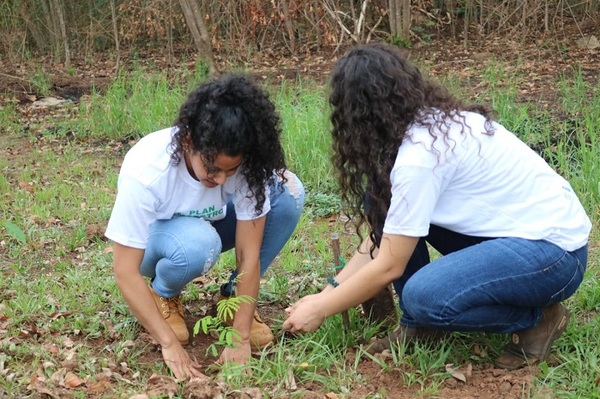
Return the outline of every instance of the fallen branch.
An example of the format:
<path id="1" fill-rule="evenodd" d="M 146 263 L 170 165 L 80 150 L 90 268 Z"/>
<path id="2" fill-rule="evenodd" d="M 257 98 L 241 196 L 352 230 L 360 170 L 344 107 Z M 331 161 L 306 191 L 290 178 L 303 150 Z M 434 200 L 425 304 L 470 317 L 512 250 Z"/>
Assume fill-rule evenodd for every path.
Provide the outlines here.
<path id="1" fill-rule="evenodd" d="M 3 73 L 0 72 L 0 76 L 6 77 L 12 79 L 19 80 L 30 84 L 31 86 L 32 82 L 26 79 L 11 75 Z"/>

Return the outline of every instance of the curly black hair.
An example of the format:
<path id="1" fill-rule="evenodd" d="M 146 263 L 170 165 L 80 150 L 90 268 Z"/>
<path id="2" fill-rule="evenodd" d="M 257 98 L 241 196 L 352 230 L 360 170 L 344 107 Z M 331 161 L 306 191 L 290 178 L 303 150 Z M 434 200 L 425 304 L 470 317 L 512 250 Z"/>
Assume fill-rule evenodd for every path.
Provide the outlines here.
<path id="1" fill-rule="evenodd" d="M 441 135 L 446 140 L 449 124 L 448 118 L 465 125 L 459 111 L 472 111 L 485 115 L 487 134 L 491 134 L 491 110 L 479 105 L 467 105 L 455 97 L 444 87 L 424 78 L 418 68 L 405 57 L 399 48 L 388 45 L 372 43 L 355 46 L 343 55 L 334 66 L 330 80 L 331 91 L 329 101 L 332 108 L 331 118 L 332 126 L 332 161 L 337 172 L 343 201 L 349 208 L 349 214 L 359 216 L 355 219 L 357 232 L 362 239 L 361 226 L 367 222 L 369 226 L 369 236 L 373 243 L 378 244 L 390 203 L 391 195 L 390 175 L 399 148 L 410 125 L 417 124 L 428 126 L 430 134 L 436 139 Z"/>
<path id="2" fill-rule="evenodd" d="M 214 161 L 220 153 L 230 156 L 242 156 L 240 171 L 248 182 L 251 197 L 255 198 L 257 202 L 255 210 L 257 214 L 261 212 L 265 199 L 265 184 L 277 174 L 280 179 L 285 182 L 283 173 L 286 168 L 284 152 L 280 140 L 281 134 L 280 119 L 267 92 L 242 75 L 231 74 L 201 84 L 191 93 L 181 107 L 179 115 L 174 123 L 176 130 L 170 146 L 171 161 L 175 165 L 181 162 L 187 137 L 191 138 L 191 150 L 196 151 L 201 155 L 209 172 L 214 168 Z"/>

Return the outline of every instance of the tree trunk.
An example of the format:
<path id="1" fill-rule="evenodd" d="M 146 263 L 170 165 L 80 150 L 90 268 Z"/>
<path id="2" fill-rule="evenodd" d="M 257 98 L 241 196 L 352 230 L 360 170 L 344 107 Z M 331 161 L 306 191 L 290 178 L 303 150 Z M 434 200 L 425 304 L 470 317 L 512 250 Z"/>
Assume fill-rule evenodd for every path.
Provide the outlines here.
<path id="1" fill-rule="evenodd" d="M 393 37 L 398 38 L 400 37 L 405 40 L 409 40 L 410 28 L 410 0 L 389 0 L 388 2 L 389 10 L 390 32 Z M 405 21 L 408 17 L 408 22 Z"/>
<path id="2" fill-rule="evenodd" d="M 52 4 L 53 6 L 56 19 L 60 34 L 60 39 L 61 45 L 64 51 L 65 57 L 65 67 L 70 69 L 70 49 L 67 35 L 66 31 L 66 27 L 63 4 L 61 0 L 52 0 Z"/>
<path id="3" fill-rule="evenodd" d="M 281 5 L 285 20 L 284 22 L 286 27 L 287 32 L 290 44 L 290 49 L 293 55 L 295 52 L 295 35 L 291 20 L 290 18 L 288 0 L 281 0 Z"/>
<path id="4" fill-rule="evenodd" d="M 118 32 L 118 26 L 116 14 L 116 9 L 115 0 L 110 0 L 110 4 L 112 21 L 113 32 L 115 44 L 116 62 L 115 71 L 115 75 L 119 75 L 120 63 L 120 42 Z"/>
<path id="5" fill-rule="evenodd" d="M 410 0 L 389 0 L 388 2 L 389 10 L 388 10 L 390 25 L 390 32 L 392 36 L 396 38 L 400 37 L 404 40 L 409 40 L 410 38 L 411 17 Z"/>
<path id="6" fill-rule="evenodd" d="M 544 19 L 544 29 L 547 33 L 549 30 L 549 0 L 545 0 Z"/>
<path id="7" fill-rule="evenodd" d="M 168 45 L 168 65 L 174 65 L 174 56 L 173 33 L 173 7 L 172 0 L 169 0 L 168 8 L 169 6 L 168 17 L 167 35 Z"/>
<path id="8" fill-rule="evenodd" d="M 34 20 L 36 14 L 34 6 L 21 1 L 19 5 L 19 14 L 24 23 L 27 32 L 31 37 L 34 43 L 38 50 L 42 52 L 46 50 L 48 45 L 47 37 L 47 33 L 42 31 L 41 26 L 44 24 L 38 23 Z"/>
<path id="9" fill-rule="evenodd" d="M 188 26 L 195 42 L 199 55 L 206 63 L 211 76 L 217 73 L 215 66 L 207 28 L 206 27 L 199 11 L 197 0 L 179 0 L 182 9 Z"/>
<path id="10" fill-rule="evenodd" d="M 402 14 L 401 24 L 403 37 L 407 40 L 410 38 L 411 18 L 411 7 L 410 0 L 402 0 L 401 5 L 401 16 Z"/>
<path id="11" fill-rule="evenodd" d="M 388 14 L 390 30 L 390 33 L 392 37 L 398 37 L 399 34 L 398 29 L 396 15 L 396 1 L 394 0 L 388 0 Z"/>
<path id="12" fill-rule="evenodd" d="M 471 16 L 473 12 L 473 9 L 472 4 L 473 0 L 466 0 L 465 3 L 464 23 L 463 28 L 463 45 L 465 49 L 468 47 L 468 42 L 469 26 L 471 22 Z"/>

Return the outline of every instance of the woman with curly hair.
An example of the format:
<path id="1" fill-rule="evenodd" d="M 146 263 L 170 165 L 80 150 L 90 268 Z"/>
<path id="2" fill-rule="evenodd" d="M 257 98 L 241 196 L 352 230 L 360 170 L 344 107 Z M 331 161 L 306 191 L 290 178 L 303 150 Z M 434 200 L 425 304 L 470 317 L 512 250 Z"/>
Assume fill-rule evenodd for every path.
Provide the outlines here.
<path id="1" fill-rule="evenodd" d="M 465 105 L 441 86 L 425 79 L 418 70 L 397 48 L 379 44 L 368 44 L 354 47 L 338 61 L 332 73 L 330 101 L 332 108 L 334 166 L 338 172 L 342 195 L 357 223 L 357 233 L 366 222 L 369 233 L 345 267 L 321 293 L 303 298 L 289 308 L 284 327 L 293 332 L 312 331 L 319 327 L 326 317 L 364 302 L 390 283 L 394 284 L 402 314 L 399 327 L 387 337 L 373 343 L 368 349 L 372 354 L 389 347 L 391 342 L 404 343 L 439 337 L 450 331 L 482 331 L 513 334 L 507 351 L 496 360 L 499 367 L 513 369 L 545 360 L 552 344 L 563 332 L 569 319 L 569 311 L 561 302 L 573 294 L 582 281 L 587 261 L 587 242 L 592 225 L 570 184 L 560 176 L 537 154 L 504 127 L 493 120 L 491 112 L 481 106 Z M 444 256 L 431 261 L 427 245 L 431 246 Z"/>
<path id="2" fill-rule="evenodd" d="M 228 296 L 234 294 L 253 297 L 254 303 L 242 303 L 231 324 L 240 334 L 236 345 L 223 351 L 219 360 L 245 363 L 251 354 L 251 348 L 262 348 L 273 340 L 270 328 L 259 317 L 255 309 L 260 277 L 283 247 L 296 227 L 304 203 L 304 189 L 297 177 L 286 169 L 284 154 L 280 141 L 280 120 L 267 93 L 242 76 L 231 75 L 202 84 L 188 96 L 173 127 L 157 131 L 142 138 L 126 155 L 119 174 L 117 195 L 105 236 L 114 241 L 114 273 L 117 284 L 134 315 L 161 347 L 164 361 L 177 378 L 201 375 L 198 364 L 192 361 L 183 347 L 189 340 L 189 332 L 185 322 L 181 294 L 187 283 L 209 271 L 221 253 L 235 247 L 236 269 L 229 282 L 221 287 L 221 294 Z M 150 278 L 149 285 L 143 276 Z"/>

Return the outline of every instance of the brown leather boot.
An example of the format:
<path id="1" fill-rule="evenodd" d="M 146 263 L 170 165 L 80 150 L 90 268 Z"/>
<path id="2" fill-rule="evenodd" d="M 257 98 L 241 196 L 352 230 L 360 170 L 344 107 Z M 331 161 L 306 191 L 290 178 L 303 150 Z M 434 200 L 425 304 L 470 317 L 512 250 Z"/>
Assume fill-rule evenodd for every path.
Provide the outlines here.
<path id="1" fill-rule="evenodd" d="M 181 300 L 181 295 L 171 298 L 167 298 L 161 297 L 149 286 L 150 291 L 157 306 L 164 318 L 174 332 L 177 338 L 182 345 L 186 345 L 189 340 L 189 332 L 185 323 L 183 306 Z"/>
<path id="2" fill-rule="evenodd" d="M 255 309 L 254 316 L 250 331 L 250 336 L 249 341 L 253 350 L 261 350 L 274 340 L 274 336 L 272 331 L 268 325 L 263 322 L 259 314 L 257 309 Z M 229 326 L 233 326 L 233 317 L 227 318 L 223 321 Z M 222 294 L 218 302 L 228 299 L 233 296 L 226 296 Z"/>
<path id="3" fill-rule="evenodd" d="M 560 337 L 566 328 L 569 321 L 570 313 L 568 309 L 560 303 L 558 303 L 543 308 L 540 322 L 534 327 L 516 332 L 511 335 L 512 340 L 507 349 L 496 361 L 496 366 L 504 369 L 513 370 L 521 368 L 528 365 L 534 365 L 546 360 L 553 342 Z"/>
<path id="4" fill-rule="evenodd" d="M 424 327 L 410 327 L 399 325 L 394 331 L 383 338 L 377 340 L 371 344 L 366 349 L 367 353 L 372 354 L 380 353 L 387 349 L 391 349 L 392 344 L 401 345 L 405 345 L 419 341 L 424 342 L 431 342 L 443 338 L 449 334 L 449 332 L 444 330 Z"/>
<path id="5" fill-rule="evenodd" d="M 254 317 L 250 331 L 250 342 L 252 349 L 257 350 L 261 350 L 273 341 L 274 337 L 272 331 L 268 325 L 263 322 L 257 310 L 254 311 Z"/>

